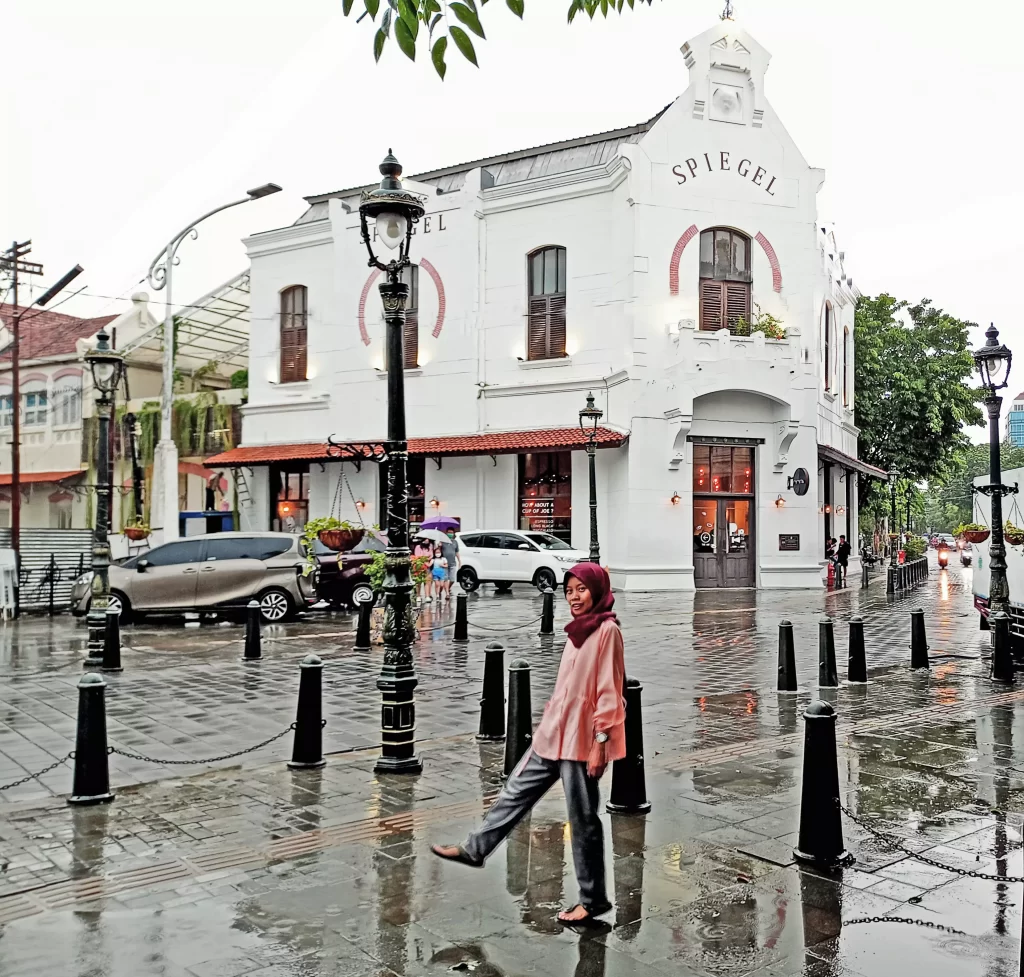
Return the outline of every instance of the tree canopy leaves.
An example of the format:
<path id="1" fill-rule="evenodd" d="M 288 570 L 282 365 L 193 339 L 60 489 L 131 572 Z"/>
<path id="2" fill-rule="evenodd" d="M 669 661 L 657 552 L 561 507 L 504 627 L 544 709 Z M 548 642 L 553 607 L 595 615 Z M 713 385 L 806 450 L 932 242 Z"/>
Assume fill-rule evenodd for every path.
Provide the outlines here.
<path id="1" fill-rule="evenodd" d="M 927 298 L 913 306 L 884 293 L 874 298 L 861 298 L 855 314 L 855 422 L 859 429 L 859 458 L 886 471 L 897 470 L 912 483 L 933 479 L 943 481 L 954 473 L 970 442 L 962 426 L 981 424 L 983 416 L 978 404 L 980 393 L 970 383 L 975 368 L 968 344 L 969 329 L 976 324 L 958 319 L 933 306 Z M 872 493 L 872 485 L 864 484 L 862 498 L 866 500 Z"/>
<path id="2" fill-rule="evenodd" d="M 357 22 L 368 16 L 376 25 L 373 41 L 374 60 L 379 60 L 388 41 L 393 38 L 402 52 L 413 61 L 421 45 L 426 46 L 435 70 L 442 80 L 447 72 L 446 57 L 449 37 L 463 58 L 475 66 L 479 66 L 472 35 L 482 40 L 487 39 L 481 19 L 481 10 L 490 0 L 360 0 Z M 570 25 L 581 12 L 592 19 L 599 14 L 606 19 L 611 14 L 634 8 L 635 3 L 651 5 L 654 0 L 569 0 L 567 18 Z M 505 0 L 506 8 L 522 20 L 525 12 L 525 0 Z M 357 7 L 355 0 L 342 0 L 343 15 L 350 16 Z"/>

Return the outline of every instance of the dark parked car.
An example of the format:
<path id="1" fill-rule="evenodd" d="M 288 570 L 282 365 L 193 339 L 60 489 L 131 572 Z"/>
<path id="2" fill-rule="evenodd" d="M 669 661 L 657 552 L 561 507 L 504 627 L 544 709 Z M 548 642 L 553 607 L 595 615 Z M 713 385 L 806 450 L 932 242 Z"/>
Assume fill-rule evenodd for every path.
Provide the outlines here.
<path id="1" fill-rule="evenodd" d="M 367 534 L 351 552 L 339 553 L 329 549 L 319 542 L 315 542 L 315 552 L 320 568 L 320 573 L 317 591 L 319 598 L 338 608 L 354 609 L 361 603 L 374 600 L 374 591 L 364 571 L 364 566 L 371 561 L 373 552 L 386 550 L 386 544 L 379 538 Z"/>

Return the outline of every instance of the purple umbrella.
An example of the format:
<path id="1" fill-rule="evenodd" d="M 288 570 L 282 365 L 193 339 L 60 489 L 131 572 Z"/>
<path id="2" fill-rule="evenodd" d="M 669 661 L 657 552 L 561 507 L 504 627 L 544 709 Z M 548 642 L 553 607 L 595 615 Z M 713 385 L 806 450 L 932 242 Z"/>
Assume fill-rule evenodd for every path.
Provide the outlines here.
<path id="1" fill-rule="evenodd" d="M 425 521 L 420 526 L 421 529 L 435 529 L 444 532 L 451 530 L 458 532 L 461 527 L 460 521 L 454 518 L 438 516 Z"/>

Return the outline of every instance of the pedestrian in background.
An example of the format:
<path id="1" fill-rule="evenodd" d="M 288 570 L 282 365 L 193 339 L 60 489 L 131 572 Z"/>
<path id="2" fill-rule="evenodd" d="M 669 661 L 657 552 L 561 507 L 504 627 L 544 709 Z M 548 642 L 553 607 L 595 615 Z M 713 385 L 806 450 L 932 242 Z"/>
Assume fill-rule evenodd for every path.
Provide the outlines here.
<path id="1" fill-rule="evenodd" d="M 457 573 L 461 560 L 458 550 L 458 545 L 455 538 L 455 533 L 453 529 L 448 529 L 445 540 L 441 541 L 442 553 L 447 562 L 447 578 L 444 584 L 444 589 L 447 599 L 451 599 L 452 585 L 457 579 Z"/>
<path id="2" fill-rule="evenodd" d="M 851 547 L 845 536 L 841 534 L 836 552 L 836 586 L 842 586 L 845 584 L 848 567 L 848 563 L 851 552 Z"/>
<path id="3" fill-rule="evenodd" d="M 447 581 L 447 562 L 444 557 L 441 545 L 439 543 L 434 545 L 433 550 L 432 568 L 431 573 L 436 601 L 440 604 L 444 598 L 444 588 Z"/>
<path id="4" fill-rule="evenodd" d="M 413 557 L 431 561 L 433 556 L 432 548 L 428 540 L 421 538 L 416 538 L 414 542 Z M 418 587 L 418 599 L 419 603 L 430 602 L 432 591 L 432 576 L 428 565 L 427 572 Z"/>
<path id="5" fill-rule="evenodd" d="M 622 635 L 616 615 L 608 572 L 596 564 L 580 563 L 567 572 L 563 588 L 573 618 L 565 628 L 568 635 L 554 690 L 529 749 L 516 767 L 478 830 L 470 834 L 464 845 L 434 845 L 431 850 L 439 857 L 473 867 L 482 867 L 487 857 L 560 778 L 568 807 L 575 872 L 580 892 L 580 903 L 558 913 L 557 920 L 566 925 L 587 925 L 612 908 L 606 892 L 603 829 L 599 814 L 599 780 L 609 763 L 625 756 L 624 660 Z"/>

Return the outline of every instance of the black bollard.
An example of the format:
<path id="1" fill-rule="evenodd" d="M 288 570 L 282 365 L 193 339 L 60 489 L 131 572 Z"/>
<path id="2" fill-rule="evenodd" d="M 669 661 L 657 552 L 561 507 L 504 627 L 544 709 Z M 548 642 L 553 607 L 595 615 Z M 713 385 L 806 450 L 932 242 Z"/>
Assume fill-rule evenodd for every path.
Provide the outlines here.
<path id="1" fill-rule="evenodd" d="M 503 774 L 507 779 L 531 745 L 533 728 L 530 683 L 530 665 L 524 659 L 516 659 L 509 665 L 508 705 L 507 733 Z"/>
<path id="2" fill-rule="evenodd" d="M 643 687 L 637 678 L 627 677 L 625 683 L 625 724 L 626 756 L 613 762 L 611 794 L 606 808 L 610 813 L 639 814 L 650 812 L 651 805 L 647 798 L 645 776 L 641 698 Z"/>
<path id="3" fill-rule="evenodd" d="M 782 620 L 779 625 L 778 678 L 778 692 L 797 692 L 797 686 L 793 624 L 789 620 Z"/>
<path id="4" fill-rule="evenodd" d="M 850 619 L 849 626 L 849 652 L 848 681 L 855 683 L 867 683 L 866 655 L 864 636 L 864 625 L 861 617 L 855 616 Z"/>
<path id="5" fill-rule="evenodd" d="M 886 585 L 886 590 L 887 594 L 893 594 L 895 590 L 896 569 L 890 565 L 886 569 L 887 576 Z"/>
<path id="6" fill-rule="evenodd" d="M 119 672 L 123 670 L 121 662 L 121 646 L 119 625 L 120 609 L 109 605 L 106 611 L 102 665 L 102 672 Z"/>
<path id="7" fill-rule="evenodd" d="M 869 585 L 869 566 L 867 562 L 863 560 L 862 564 L 861 575 L 861 584 L 862 588 L 867 588 Z"/>
<path id="8" fill-rule="evenodd" d="M 1011 648 L 1010 619 L 1008 615 L 1000 611 L 992 615 L 991 623 L 992 627 L 992 650 L 990 678 L 994 681 L 1010 684 L 1015 682 L 1015 671 Z"/>
<path id="9" fill-rule="evenodd" d="M 805 736 L 798 845 L 793 854 L 798 861 L 829 869 L 852 863 L 853 858 L 844 848 L 840 802 L 838 763 L 836 741 L 836 713 L 828 702 L 812 701 L 804 712 Z"/>
<path id="10" fill-rule="evenodd" d="M 68 799 L 69 804 L 83 805 L 110 802 L 114 796 L 109 787 L 108 755 L 105 713 L 105 680 L 97 673 L 85 673 L 78 683 L 79 694 L 72 794 Z"/>
<path id="11" fill-rule="evenodd" d="M 309 654 L 300 663 L 300 677 L 292 759 L 286 765 L 293 769 L 322 768 L 326 763 L 322 750 L 322 703 L 321 699 L 323 663 L 317 655 Z"/>
<path id="12" fill-rule="evenodd" d="M 929 668 L 928 645 L 926 639 L 926 634 L 923 608 L 919 607 L 911 611 L 911 660 L 910 665 L 911 669 Z"/>
<path id="13" fill-rule="evenodd" d="M 468 632 L 468 595 L 464 593 L 459 593 L 456 598 L 456 617 L 454 631 L 453 641 L 459 643 L 466 643 L 469 641 Z"/>
<path id="14" fill-rule="evenodd" d="M 374 604 L 373 599 L 359 604 L 358 609 L 358 617 L 355 641 L 354 650 L 369 650 L 371 646 L 370 637 L 370 629 L 371 615 Z"/>
<path id="15" fill-rule="evenodd" d="M 502 741 L 506 738 L 505 721 L 504 673 L 504 648 L 499 642 L 490 642 L 485 649 L 485 657 L 479 728 L 477 741 Z"/>
<path id="16" fill-rule="evenodd" d="M 554 608 L 553 604 L 554 592 L 552 588 L 546 587 L 543 591 L 543 603 L 541 620 L 540 635 L 553 635 L 554 631 Z"/>
<path id="17" fill-rule="evenodd" d="M 262 660 L 260 615 L 259 605 L 256 600 L 252 600 L 247 603 L 244 646 L 243 662 L 248 663 L 258 662 Z"/>
<path id="18" fill-rule="evenodd" d="M 838 687 L 838 681 L 833 622 L 828 616 L 819 619 L 819 687 Z"/>

